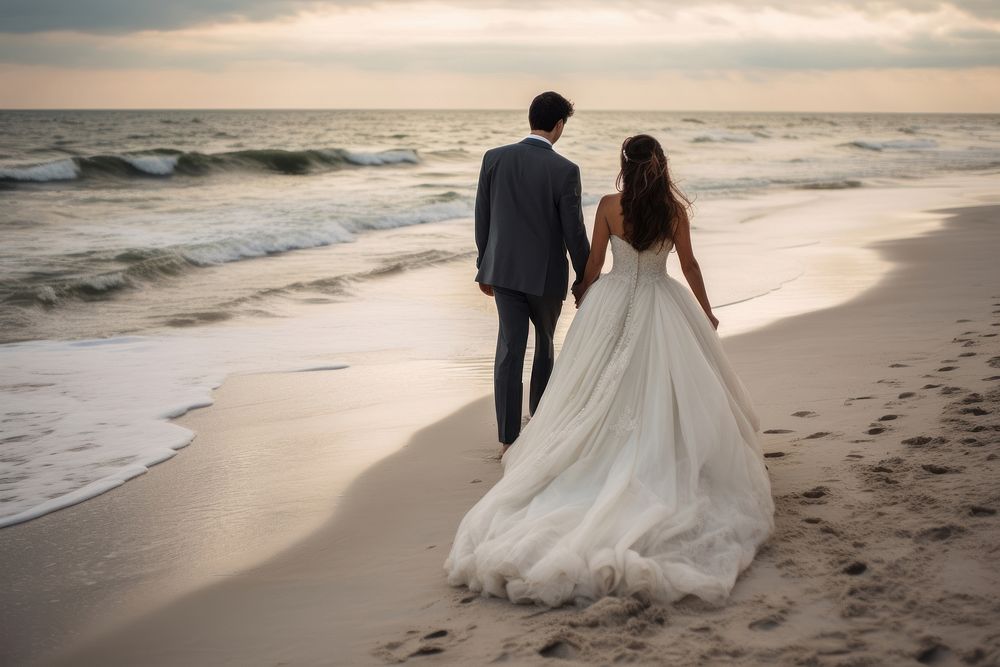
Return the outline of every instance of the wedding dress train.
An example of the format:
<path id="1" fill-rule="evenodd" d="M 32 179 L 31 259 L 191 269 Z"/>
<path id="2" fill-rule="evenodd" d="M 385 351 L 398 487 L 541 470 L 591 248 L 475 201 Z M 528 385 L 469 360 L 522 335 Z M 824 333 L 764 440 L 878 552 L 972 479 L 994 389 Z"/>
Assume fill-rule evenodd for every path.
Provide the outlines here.
<path id="1" fill-rule="evenodd" d="M 748 395 L 729 363 L 715 331 L 689 290 L 665 271 L 669 247 L 638 252 L 623 237 L 611 236 L 614 267 L 591 286 L 580 304 L 537 410 L 502 460 L 504 475 L 462 519 L 445 565 L 449 583 L 519 602 L 536 602 L 554 607 L 573 600 L 644 592 L 657 601 L 670 602 L 690 593 L 712 602 L 723 601 L 774 527 L 770 482 L 755 433 L 759 426 Z"/>

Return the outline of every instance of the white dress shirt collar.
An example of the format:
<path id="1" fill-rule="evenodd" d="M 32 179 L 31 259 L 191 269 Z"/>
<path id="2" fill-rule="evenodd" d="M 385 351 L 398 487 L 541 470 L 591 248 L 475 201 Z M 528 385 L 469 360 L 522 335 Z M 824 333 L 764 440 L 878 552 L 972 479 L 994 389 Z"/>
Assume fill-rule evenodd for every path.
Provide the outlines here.
<path id="1" fill-rule="evenodd" d="M 524 138 L 538 140 L 542 141 L 546 143 L 550 146 L 552 146 L 552 142 L 545 137 L 537 134 L 529 134 Z"/>

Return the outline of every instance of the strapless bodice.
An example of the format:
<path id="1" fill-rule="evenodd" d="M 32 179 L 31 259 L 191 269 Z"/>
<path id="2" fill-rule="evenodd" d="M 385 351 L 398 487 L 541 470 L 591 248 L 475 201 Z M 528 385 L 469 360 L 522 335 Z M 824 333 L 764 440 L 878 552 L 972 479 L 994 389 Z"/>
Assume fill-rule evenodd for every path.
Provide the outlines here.
<path id="1" fill-rule="evenodd" d="M 621 279 L 636 280 L 639 284 L 659 279 L 666 275 L 666 262 L 673 244 L 669 242 L 660 248 L 638 251 L 624 238 L 612 234 L 610 238 L 613 260 L 613 266 L 606 276 Z"/>

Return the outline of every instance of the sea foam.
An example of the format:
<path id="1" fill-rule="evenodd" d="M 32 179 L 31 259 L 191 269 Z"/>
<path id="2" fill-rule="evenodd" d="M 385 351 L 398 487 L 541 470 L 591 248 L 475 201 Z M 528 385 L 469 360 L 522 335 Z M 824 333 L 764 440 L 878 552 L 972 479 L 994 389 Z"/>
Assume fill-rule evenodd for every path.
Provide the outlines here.
<path id="1" fill-rule="evenodd" d="M 231 329 L 174 336 L 129 336 L 67 342 L 41 341 L 0 345 L 0 366 L 4 379 L 1 414 L 4 424 L 4 473 L 0 482 L 0 527 L 26 521 L 104 493 L 175 455 L 194 438 L 193 432 L 168 421 L 194 409 L 212 404 L 211 392 L 229 373 L 250 371 L 273 372 L 336 370 L 347 366 L 324 359 L 325 342 L 297 337 L 292 351 L 286 342 L 291 334 L 272 336 L 264 330 Z"/>
<path id="2" fill-rule="evenodd" d="M 79 174 L 79 167 L 71 158 L 56 161 L 42 164 L 20 167 L 0 167 L 0 181 L 42 182 L 75 180 Z"/>
<path id="3" fill-rule="evenodd" d="M 121 158 L 140 171 L 153 175 L 162 176 L 168 175 L 173 173 L 179 159 L 180 155 L 161 155 L 154 154 L 150 155 L 125 155 Z"/>

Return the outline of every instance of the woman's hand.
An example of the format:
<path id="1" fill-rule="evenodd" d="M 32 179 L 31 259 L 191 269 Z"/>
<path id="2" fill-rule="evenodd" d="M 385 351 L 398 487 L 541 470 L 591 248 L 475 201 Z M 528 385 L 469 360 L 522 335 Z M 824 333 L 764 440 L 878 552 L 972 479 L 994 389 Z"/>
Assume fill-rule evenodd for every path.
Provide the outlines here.
<path id="1" fill-rule="evenodd" d="M 575 307 L 578 309 L 586 293 L 596 280 L 597 279 L 590 281 L 584 280 L 579 283 L 574 284 L 571 289 L 575 299 Z"/>

